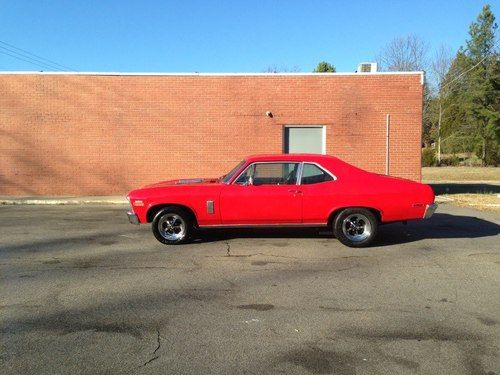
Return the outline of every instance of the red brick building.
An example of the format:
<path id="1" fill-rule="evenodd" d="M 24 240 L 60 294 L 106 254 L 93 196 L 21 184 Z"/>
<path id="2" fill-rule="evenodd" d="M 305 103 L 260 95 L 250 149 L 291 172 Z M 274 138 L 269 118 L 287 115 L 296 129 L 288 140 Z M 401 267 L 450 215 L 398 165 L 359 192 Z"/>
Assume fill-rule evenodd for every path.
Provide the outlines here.
<path id="1" fill-rule="evenodd" d="M 419 72 L 404 73 L 246 74 L 212 74 L 10 73 L 0 73 L 0 195 L 109 195 L 126 193 L 129 189 L 160 180 L 182 177 L 213 177 L 223 174 L 246 155 L 260 153 L 280 153 L 294 147 L 309 147 L 333 155 L 362 168 L 384 174 L 388 168 L 390 175 L 419 180 L 421 176 L 421 142 L 423 75 Z M 389 142 L 387 138 L 387 115 L 390 115 Z"/>

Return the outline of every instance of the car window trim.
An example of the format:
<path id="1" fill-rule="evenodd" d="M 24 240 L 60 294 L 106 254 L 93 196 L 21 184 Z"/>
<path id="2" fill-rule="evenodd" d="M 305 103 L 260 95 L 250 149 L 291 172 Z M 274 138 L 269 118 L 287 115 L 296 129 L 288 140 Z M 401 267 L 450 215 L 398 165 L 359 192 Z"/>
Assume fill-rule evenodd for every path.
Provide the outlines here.
<path id="1" fill-rule="evenodd" d="M 299 185 L 299 177 L 301 177 L 303 162 L 297 161 L 282 161 L 276 160 L 278 161 L 260 161 L 252 162 L 245 167 L 231 183 L 231 185 L 238 185 L 240 184 L 236 184 L 236 182 L 242 174 L 246 172 L 248 168 L 249 168 L 253 165 L 260 164 L 299 164 L 299 169 L 297 173 L 296 181 L 295 185 Z M 284 185 L 279 185 L 282 186 L 286 186 Z"/>
<path id="2" fill-rule="evenodd" d="M 300 170 L 300 181 L 298 178 L 297 185 L 302 185 L 302 179 L 304 164 L 309 164 L 317 166 L 318 168 L 329 175 L 333 178 L 333 182 L 337 180 L 337 177 L 327 169 L 320 164 L 315 162 L 302 162 L 302 167 Z M 323 181 L 326 182 L 328 181 Z M 322 183 L 324 182 L 319 182 Z"/>
<path id="3" fill-rule="evenodd" d="M 225 175 L 221 178 L 223 184 L 229 185 L 233 179 L 235 174 L 242 168 L 243 168 L 247 161 L 244 159 L 240 161 L 234 169 L 239 166 L 239 168 L 238 168 L 227 182 L 225 180 L 224 182 L 224 178 L 228 175 Z M 232 172 L 232 170 L 228 172 L 228 174 L 231 172 Z M 241 166 L 238 165 L 242 164 L 241 165 Z"/>

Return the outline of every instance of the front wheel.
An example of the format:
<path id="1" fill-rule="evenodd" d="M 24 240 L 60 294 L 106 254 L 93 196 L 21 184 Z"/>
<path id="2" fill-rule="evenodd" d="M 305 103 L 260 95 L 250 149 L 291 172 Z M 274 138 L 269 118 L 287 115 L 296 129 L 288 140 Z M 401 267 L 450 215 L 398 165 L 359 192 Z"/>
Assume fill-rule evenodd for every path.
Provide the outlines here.
<path id="1" fill-rule="evenodd" d="M 157 240 L 164 244 L 178 244 L 185 243 L 190 237 L 193 227 L 193 223 L 188 212 L 179 207 L 166 207 L 158 212 L 152 222 L 152 230 L 154 235 Z"/>
<path id="2" fill-rule="evenodd" d="M 362 208 L 348 208 L 340 212 L 335 219 L 334 224 L 334 233 L 336 238 L 345 245 L 351 247 L 365 247 L 371 244 L 377 233 L 378 221 L 374 214 L 370 210 Z"/>

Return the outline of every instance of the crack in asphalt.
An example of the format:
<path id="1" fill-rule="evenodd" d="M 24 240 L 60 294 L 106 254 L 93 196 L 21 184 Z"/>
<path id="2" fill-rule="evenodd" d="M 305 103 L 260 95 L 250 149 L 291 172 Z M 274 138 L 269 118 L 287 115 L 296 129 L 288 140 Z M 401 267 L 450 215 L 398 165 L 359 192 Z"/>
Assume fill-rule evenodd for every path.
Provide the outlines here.
<path id="1" fill-rule="evenodd" d="M 155 350 L 154 350 L 152 354 L 152 358 L 151 358 L 142 365 L 142 367 L 143 367 L 154 361 L 160 357 L 160 355 L 156 355 L 157 351 L 161 348 L 161 339 L 160 332 L 157 328 L 157 346 Z"/>
<path id="2" fill-rule="evenodd" d="M 157 347 L 154 351 L 153 354 L 157 354 L 155 353 L 160 349 L 161 345 L 161 339 L 159 330 L 157 330 Z"/>
<path id="3" fill-rule="evenodd" d="M 225 243 L 226 243 L 227 249 L 227 255 L 228 257 L 231 256 L 230 252 L 230 248 L 231 248 L 230 244 L 227 240 Z"/>
<path id="4" fill-rule="evenodd" d="M 159 356 L 156 356 L 152 358 L 143 364 L 142 367 L 146 366 L 147 365 L 155 360 L 159 358 Z"/>

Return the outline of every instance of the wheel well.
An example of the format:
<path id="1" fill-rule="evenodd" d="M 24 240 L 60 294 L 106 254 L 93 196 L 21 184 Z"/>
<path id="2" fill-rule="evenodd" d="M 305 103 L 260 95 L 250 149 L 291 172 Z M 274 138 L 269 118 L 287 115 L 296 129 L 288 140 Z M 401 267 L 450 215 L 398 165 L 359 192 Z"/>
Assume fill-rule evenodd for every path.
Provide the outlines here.
<path id="1" fill-rule="evenodd" d="M 161 210 L 166 207 L 177 207 L 181 208 L 191 215 L 191 219 L 193 220 L 193 224 L 197 227 L 197 223 L 196 216 L 192 209 L 186 206 L 178 204 L 159 204 L 153 206 L 149 208 L 147 212 L 146 217 L 148 223 L 152 222 L 156 214 Z"/>
<path id="2" fill-rule="evenodd" d="M 328 227 L 332 226 L 335 219 L 338 214 L 345 209 L 352 208 L 361 208 L 366 209 L 370 211 L 374 214 L 380 224 L 381 220 L 381 215 L 380 211 L 371 207 L 355 206 L 352 207 L 345 207 L 339 208 L 332 212 L 329 217 L 328 222 Z"/>

